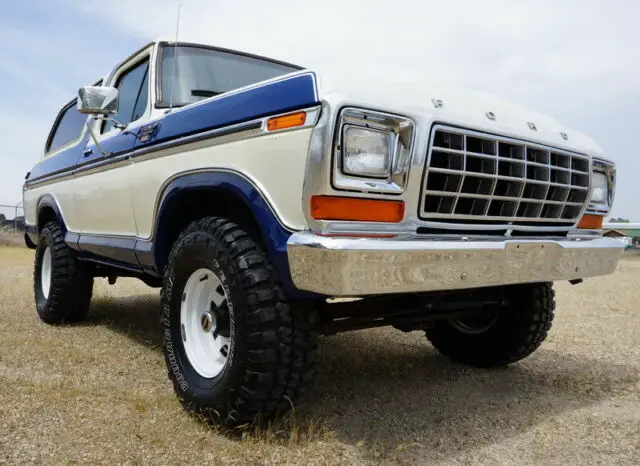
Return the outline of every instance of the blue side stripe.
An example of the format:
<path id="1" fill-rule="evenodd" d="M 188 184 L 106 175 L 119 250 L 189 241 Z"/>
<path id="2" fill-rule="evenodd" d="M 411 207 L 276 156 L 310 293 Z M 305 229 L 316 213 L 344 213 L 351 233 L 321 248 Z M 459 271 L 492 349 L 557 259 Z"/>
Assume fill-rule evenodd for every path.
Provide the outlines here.
<path id="1" fill-rule="evenodd" d="M 317 98 L 315 82 L 315 77 L 310 71 L 306 73 L 236 93 L 220 96 L 210 101 L 167 114 L 160 122 L 159 128 L 148 143 L 137 141 L 135 147 L 143 147 L 207 130 L 219 128 L 251 120 L 265 116 L 311 106 L 317 104 Z"/>
<path id="2" fill-rule="evenodd" d="M 34 166 L 30 172 L 29 178 L 27 181 L 40 177 L 49 175 L 64 171 L 71 171 L 78 161 L 86 144 L 87 144 L 89 136 L 87 132 L 84 138 L 75 145 L 68 148 L 56 154 L 43 159 Z"/>
<path id="3" fill-rule="evenodd" d="M 133 134 L 119 134 L 101 143 L 105 151 L 120 153 L 143 147 L 151 147 L 156 144 L 216 128 L 220 128 L 274 114 L 281 113 L 318 104 L 315 76 L 312 72 L 306 71 L 296 75 L 238 92 L 225 94 L 210 100 L 174 111 L 149 124 L 159 123 L 157 129 L 151 137 L 142 142 Z M 82 153 L 88 142 L 89 136 L 87 131 L 83 140 L 76 145 L 60 153 L 42 160 L 32 169 L 29 180 L 72 170 L 76 164 L 100 160 L 101 154 L 95 154 L 90 157 L 83 157 Z"/>

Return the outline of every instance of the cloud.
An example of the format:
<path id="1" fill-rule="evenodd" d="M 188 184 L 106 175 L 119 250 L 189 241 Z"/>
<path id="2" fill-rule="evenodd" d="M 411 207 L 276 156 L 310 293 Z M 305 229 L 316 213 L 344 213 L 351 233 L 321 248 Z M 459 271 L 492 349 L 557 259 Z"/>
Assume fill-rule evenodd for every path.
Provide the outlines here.
<path id="1" fill-rule="evenodd" d="M 43 80 L 41 75 L 9 59 L 0 61 L 0 71 L 16 79 L 20 80 L 23 84 L 31 87 L 37 91 L 30 95 L 24 95 L 21 97 L 33 99 L 43 95 L 47 95 L 47 101 L 54 100 L 61 102 L 69 97 L 69 91 L 47 80 Z"/>
<path id="2" fill-rule="evenodd" d="M 327 0 L 317 5 L 292 0 L 213 2 L 206 0 L 183 0 L 181 32 L 183 36 L 287 59 L 306 65 L 323 68 L 381 69 L 402 76 L 408 73 L 413 76 L 438 75 L 444 80 L 462 85 L 504 91 L 504 83 L 539 90 L 549 85 L 587 87 L 604 77 L 616 77 L 609 89 L 619 92 L 640 86 L 636 78 L 640 73 L 640 55 L 631 48 L 638 37 L 635 25 L 640 8 L 638 4 L 615 1 L 606 4 L 598 0 L 525 2 L 496 0 L 440 1 L 408 0 L 392 8 L 387 2 Z M 147 39 L 173 34 L 178 1 L 172 0 L 137 1 L 134 5 L 125 0 L 117 0 L 111 3 L 119 6 L 105 12 L 89 2 L 80 2 L 83 8 L 102 13 L 102 19 L 121 29 Z"/>
<path id="3" fill-rule="evenodd" d="M 47 115 L 37 116 L 31 113 L 25 114 L 21 113 L 17 110 L 11 115 L 0 113 L 0 127 L 4 136 L 2 143 L 2 167 L 0 171 L 0 204 L 8 204 L 15 205 L 21 200 L 22 188 L 26 173 L 31 170 L 38 156 L 42 152 L 51 122 Z"/>
<path id="4" fill-rule="evenodd" d="M 60 0 L 49 0 L 46 8 L 31 2 L 15 2 L 3 9 L 3 14 L 0 20 L 0 93 L 0 124 L 2 139 L 0 150 L 0 204 L 17 204 L 21 199 L 24 176 L 34 165 L 42 154 L 46 138 L 57 113 L 63 105 L 71 100 L 80 86 L 92 82 L 109 71 L 113 65 L 126 54 L 132 45 L 121 39 L 122 34 L 106 38 L 88 34 L 86 18 L 78 17 L 77 11 Z"/>

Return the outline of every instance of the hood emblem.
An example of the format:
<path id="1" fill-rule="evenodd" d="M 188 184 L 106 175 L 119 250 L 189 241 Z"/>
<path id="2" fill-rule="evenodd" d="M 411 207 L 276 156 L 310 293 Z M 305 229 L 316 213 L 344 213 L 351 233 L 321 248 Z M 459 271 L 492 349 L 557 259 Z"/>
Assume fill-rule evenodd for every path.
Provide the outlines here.
<path id="1" fill-rule="evenodd" d="M 443 107 L 443 101 L 439 99 L 433 98 L 432 97 L 431 101 L 433 105 L 435 108 L 439 108 Z"/>
<path id="2" fill-rule="evenodd" d="M 494 121 L 496 120 L 496 115 L 492 112 L 486 112 L 485 115 L 489 120 Z"/>
<path id="3" fill-rule="evenodd" d="M 562 138 L 562 139 L 567 140 L 568 140 L 568 136 L 567 133 L 563 132 L 560 133 L 560 134 Z"/>
<path id="4" fill-rule="evenodd" d="M 537 131 L 537 127 L 535 123 L 528 121 L 527 124 L 530 130 L 535 131 Z"/>

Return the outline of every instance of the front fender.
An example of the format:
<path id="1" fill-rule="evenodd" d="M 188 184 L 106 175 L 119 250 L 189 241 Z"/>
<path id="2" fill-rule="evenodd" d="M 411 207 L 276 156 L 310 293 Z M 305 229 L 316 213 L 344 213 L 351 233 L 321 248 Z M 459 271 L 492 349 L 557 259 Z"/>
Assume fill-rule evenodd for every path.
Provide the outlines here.
<path id="1" fill-rule="evenodd" d="M 171 240 L 165 236 L 163 227 L 170 219 L 171 204 L 182 194 L 189 190 L 211 189 L 225 191 L 232 194 L 246 205 L 258 226 L 270 260 L 288 297 L 294 299 L 311 298 L 317 295 L 299 290 L 293 285 L 290 273 L 287 252 L 287 241 L 293 232 L 285 227 L 279 219 L 261 191 L 253 182 L 243 175 L 237 172 L 228 170 L 211 170 L 192 173 L 186 173 L 173 178 L 162 190 L 158 204 L 156 219 L 152 235 L 153 240 L 154 258 L 159 271 L 162 266 L 158 260 L 156 252 L 168 246 L 166 242 Z"/>

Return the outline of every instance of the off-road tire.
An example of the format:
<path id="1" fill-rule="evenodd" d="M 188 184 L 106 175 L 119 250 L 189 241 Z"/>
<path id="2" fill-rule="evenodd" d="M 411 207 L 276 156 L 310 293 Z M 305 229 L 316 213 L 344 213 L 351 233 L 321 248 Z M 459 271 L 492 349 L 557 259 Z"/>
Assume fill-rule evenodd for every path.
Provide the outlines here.
<path id="1" fill-rule="evenodd" d="M 163 349 L 169 377 L 179 398 L 186 410 L 206 421 L 229 427 L 252 424 L 258 419 L 265 420 L 287 411 L 301 398 L 305 387 L 312 377 L 316 347 L 317 314 L 311 309 L 298 309 L 287 303 L 283 291 L 265 254 L 247 232 L 228 219 L 209 217 L 194 222 L 182 233 L 170 252 L 161 295 L 161 329 Z M 205 378 L 195 371 L 187 357 L 181 336 L 180 309 L 184 286 L 190 274 L 203 266 L 218 275 L 230 304 L 230 347 L 226 364 L 217 377 Z"/>
<path id="2" fill-rule="evenodd" d="M 62 230 L 56 222 L 50 222 L 45 225 L 40 233 L 35 254 L 33 284 L 36 309 L 41 320 L 49 324 L 59 324 L 77 322 L 85 318 L 89 309 L 93 287 L 93 277 L 85 265 L 78 260 L 74 251 L 65 244 Z M 43 255 L 48 247 L 51 254 L 51 279 L 48 297 L 44 295 L 41 269 L 43 264 Z"/>
<path id="3" fill-rule="evenodd" d="M 448 320 L 435 321 L 426 331 L 427 338 L 439 352 L 453 361 L 477 367 L 487 368 L 507 365 L 518 361 L 530 355 L 540 347 L 551 327 L 555 311 L 554 291 L 551 283 L 540 283 L 504 287 L 508 305 L 500 309 L 496 321 L 484 332 L 477 334 L 463 333 Z"/>

